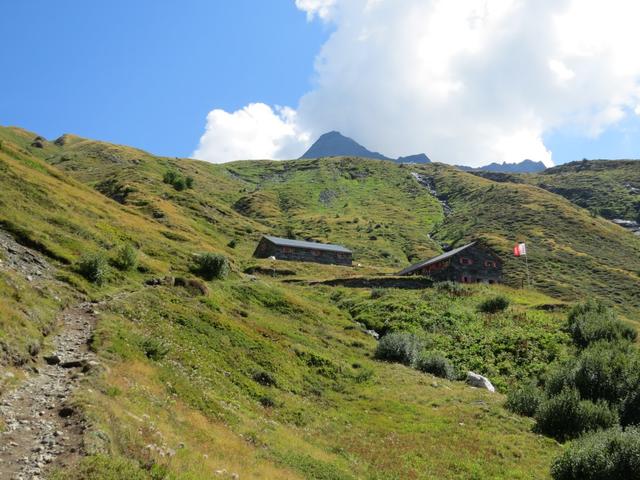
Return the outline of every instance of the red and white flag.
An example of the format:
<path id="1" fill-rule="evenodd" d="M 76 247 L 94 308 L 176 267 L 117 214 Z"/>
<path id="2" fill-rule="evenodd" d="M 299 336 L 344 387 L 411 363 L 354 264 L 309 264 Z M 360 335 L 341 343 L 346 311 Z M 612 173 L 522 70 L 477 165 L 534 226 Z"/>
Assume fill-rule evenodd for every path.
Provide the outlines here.
<path id="1" fill-rule="evenodd" d="M 519 243 L 514 246 L 514 254 L 516 257 L 525 256 L 527 255 L 526 246 L 527 245 L 523 242 Z"/>

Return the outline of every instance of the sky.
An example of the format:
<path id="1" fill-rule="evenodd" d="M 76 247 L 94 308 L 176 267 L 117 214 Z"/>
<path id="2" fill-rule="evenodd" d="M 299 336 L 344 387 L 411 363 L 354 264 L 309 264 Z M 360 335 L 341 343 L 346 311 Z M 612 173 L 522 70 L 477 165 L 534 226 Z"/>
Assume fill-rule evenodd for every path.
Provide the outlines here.
<path id="1" fill-rule="evenodd" d="M 528 157 L 551 165 L 584 158 L 640 158 L 640 59 L 635 50 L 640 41 L 640 4 L 631 0 L 235 0 L 112 0 L 104 3 L 81 0 L 23 0 L 4 4 L 0 24 L 0 125 L 17 125 L 51 138 L 67 133 L 139 147 L 156 154 L 196 158 L 217 163 L 239 159 L 296 158 L 321 134 L 336 129 L 372 150 L 394 157 L 424 152 L 435 161 L 476 166 L 496 161 L 516 162 Z"/>

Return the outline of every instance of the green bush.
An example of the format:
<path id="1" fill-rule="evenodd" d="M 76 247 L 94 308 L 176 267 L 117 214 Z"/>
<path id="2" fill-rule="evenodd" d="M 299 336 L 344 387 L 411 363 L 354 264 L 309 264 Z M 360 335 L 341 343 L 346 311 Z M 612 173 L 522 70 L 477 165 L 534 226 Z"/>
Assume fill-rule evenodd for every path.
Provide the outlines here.
<path id="1" fill-rule="evenodd" d="M 598 400 L 602 399 L 616 404 L 621 402 L 629 393 L 630 387 L 637 376 L 639 364 L 637 350 L 629 344 L 612 344 L 604 342 L 599 342 L 590 346 L 581 352 L 574 368 L 574 383 L 583 399 Z"/>
<path id="2" fill-rule="evenodd" d="M 544 399 L 544 395 L 542 391 L 535 383 L 531 382 L 509 392 L 505 406 L 509 410 L 516 414 L 529 417 L 533 417 L 536 413 L 541 403 Z"/>
<path id="3" fill-rule="evenodd" d="M 173 170 L 166 171 L 163 177 L 163 182 L 167 184 L 173 184 L 173 183 L 179 175 L 179 173 Z"/>
<path id="4" fill-rule="evenodd" d="M 623 432 L 619 427 L 608 430 L 589 434 L 574 442 L 570 446 L 563 454 L 554 461 L 551 471 L 554 480 L 640 480 L 640 428 L 629 428 Z"/>
<path id="5" fill-rule="evenodd" d="M 229 272 L 229 263 L 226 257 L 220 254 L 206 253 L 202 253 L 197 256 L 192 270 L 206 280 L 221 279 L 225 278 Z"/>
<path id="6" fill-rule="evenodd" d="M 172 184 L 176 191 L 182 191 L 186 189 L 187 187 L 185 178 L 181 176 L 177 177 Z"/>
<path id="7" fill-rule="evenodd" d="M 115 258 L 113 260 L 113 264 L 120 270 L 124 271 L 128 271 L 134 269 L 137 265 L 137 259 L 138 255 L 136 249 L 130 244 L 125 244 L 119 248 L 116 252 Z"/>
<path id="8" fill-rule="evenodd" d="M 375 353 L 375 358 L 392 362 L 396 362 L 411 366 L 415 364 L 419 354 L 423 347 L 422 343 L 416 335 L 406 332 L 393 332 L 382 337 L 378 343 Z"/>
<path id="9" fill-rule="evenodd" d="M 185 177 L 180 173 L 174 170 L 170 170 L 164 173 L 163 182 L 171 185 L 178 191 L 180 191 L 193 188 L 194 180 L 192 176 Z"/>
<path id="10" fill-rule="evenodd" d="M 616 342 L 625 340 L 630 341 L 635 341 L 637 334 L 636 330 L 616 317 L 615 312 L 602 303 L 595 301 L 591 301 L 579 304 L 572 308 L 568 315 L 568 329 L 575 345 L 580 348 L 584 348 L 593 343 L 601 340 L 612 342 Z"/>
<path id="11" fill-rule="evenodd" d="M 617 413 L 611 410 L 604 400 L 596 403 L 586 400 L 581 400 L 578 390 L 565 388 L 561 393 L 545 400 L 540 404 L 535 415 L 536 423 L 536 431 L 561 441 L 573 439 L 588 431 L 609 428 L 619 423 Z"/>
<path id="12" fill-rule="evenodd" d="M 165 343 L 160 340 L 156 338 L 149 337 L 144 339 L 141 344 L 142 349 L 144 352 L 147 358 L 157 361 L 161 360 L 167 355 L 169 351 L 169 347 Z"/>
<path id="13" fill-rule="evenodd" d="M 86 254 L 80 259 L 77 265 L 77 272 L 89 281 L 98 285 L 102 285 L 106 278 L 108 266 L 107 261 L 104 255 L 100 253 L 95 254 Z"/>
<path id="14" fill-rule="evenodd" d="M 620 413 L 621 417 L 620 421 L 623 426 L 636 425 L 640 425 L 640 381 L 637 377 L 630 387 L 628 392 L 620 407 Z"/>
<path id="15" fill-rule="evenodd" d="M 488 299 L 484 301 L 478 306 L 478 310 L 483 313 L 494 314 L 503 311 L 507 309 L 509 305 L 509 301 L 504 295 L 499 295 Z"/>
<path id="16" fill-rule="evenodd" d="M 559 394 L 566 388 L 575 388 L 575 372 L 574 370 L 576 359 L 574 359 L 558 364 L 547 374 L 544 385 L 546 396 L 551 397 Z"/>
<path id="17" fill-rule="evenodd" d="M 416 362 L 416 368 L 423 372 L 432 374 L 438 377 L 453 380 L 455 377 L 455 371 L 450 361 L 443 355 L 437 352 L 432 351 L 428 351 L 419 356 Z"/>

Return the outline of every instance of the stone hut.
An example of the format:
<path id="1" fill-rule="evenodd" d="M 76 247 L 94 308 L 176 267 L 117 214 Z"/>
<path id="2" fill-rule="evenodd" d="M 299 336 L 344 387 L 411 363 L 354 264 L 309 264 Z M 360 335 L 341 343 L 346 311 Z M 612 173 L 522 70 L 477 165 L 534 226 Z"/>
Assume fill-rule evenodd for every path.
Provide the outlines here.
<path id="1" fill-rule="evenodd" d="M 343 246 L 275 237 L 264 235 L 258 244 L 253 256 L 257 258 L 267 258 L 272 256 L 279 260 L 297 261 L 352 266 L 352 252 Z"/>
<path id="2" fill-rule="evenodd" d="M 503 261 L 496 253 L 483 243 L 478 240 L 462 246 L 451 250 L 433 258 L 419 262 L 404 269 L 396 274 L 400 276 L 413 275 L 429 276 L 437 281 L 451 281 L 465 283 L 502 283 L 502 273 Z"/>

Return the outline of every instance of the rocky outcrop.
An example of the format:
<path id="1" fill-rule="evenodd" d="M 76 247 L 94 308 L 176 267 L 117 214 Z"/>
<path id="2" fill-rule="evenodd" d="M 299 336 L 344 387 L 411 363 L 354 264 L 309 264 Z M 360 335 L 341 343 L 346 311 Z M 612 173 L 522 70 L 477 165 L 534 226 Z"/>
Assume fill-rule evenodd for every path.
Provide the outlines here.
<path id="1" fill-rule="evenodd" d="M 621 219 L 612 219 L 611 221 L 616 224 L 630 231 L 636 235 L 640 237 L 640 225 L 637 221 Z"/>
<path id="2" fill-rule="evenodd" d="M 444 215 L 447 216 L 452 213 L 452 209 L 445 198 L 441 196 L 439 196 L 434 184 L 433 179 L 425 175 L 420 174 L 416 172 L 412 172 L 411 175 L 415 178 L 417 182 L 428 190 L 431 195 L 435 197 L 442 206 Z"/>
<path id="3" fill-rule="evenodd" d="M 491 392 L 495 392 L 495 389 L 491 382 L 485 377 L 470 371 L 467 372 L 466 383 L 473 387 L 486 389 Z"/>

